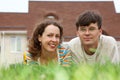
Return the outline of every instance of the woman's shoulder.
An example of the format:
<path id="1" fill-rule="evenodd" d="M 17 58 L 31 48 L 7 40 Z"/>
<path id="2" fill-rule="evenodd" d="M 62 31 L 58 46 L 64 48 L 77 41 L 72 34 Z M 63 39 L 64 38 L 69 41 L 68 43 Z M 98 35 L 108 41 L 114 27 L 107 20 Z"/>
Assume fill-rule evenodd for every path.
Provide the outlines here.
<path id="1" fill-rule="evenodd" d="M 24 63 L 25 64 L 27 64 L 27 60 L 30 60 L 31 59 L 31 55 L 28 51 L 24 51 L 23 55 Z"/>
<path id="2" fill-rule="evenodd" d="M 72 53 L 69 47 L 70 46 L 63 47 L 65 46 L 60 45 L 58 48 L 58 52 L 60 57 L 65 57 L 63 58 L 71 56 L 71 52 Z"/>
<path id="3" fill-rule="evenodd" d="M 58 48 L 59 53 L 62 54 L 68 54 L 66 53 L 70 52 L 70 50 L 69 46 L 65 45 L 67 46 L 61 45 L 59 45 Z"/>
<path id="4" fill-rule="evenodd" d="M 24 54 L 23 54 L 25 59 L 31 59 L 32 57 L 32 55 L 27 51 L 25 51 Z"/>
<path id="5" fill-rule="evenodd" d="M 32 54 L 27 51 L 25 51 L 23 55 L 24 63 L 25 64 L 38 64 L 36 60 L 35 62 L 32 58 Z"/>
<path id="6" fill-rule="evenodd" d="M 58 54 L 59 52 L 59 57 L 61 65 L 70 65 L 71 63 L 71 51 L 68 46 L 65 47 L 61 45 L 58 47 L 58 52 L 59 50 Z"/>

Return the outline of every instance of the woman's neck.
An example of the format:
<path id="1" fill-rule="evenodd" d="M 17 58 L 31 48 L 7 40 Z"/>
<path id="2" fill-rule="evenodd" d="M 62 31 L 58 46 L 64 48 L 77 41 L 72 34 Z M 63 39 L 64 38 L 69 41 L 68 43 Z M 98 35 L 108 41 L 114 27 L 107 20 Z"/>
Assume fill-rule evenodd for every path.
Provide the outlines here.
<path id="1" fill-rule="evenodd" d="M 57 61 L 57 52 L 42 52 L 40 58 L 40 62 L 44 64 L 46 64 L 51 61 Z"/>

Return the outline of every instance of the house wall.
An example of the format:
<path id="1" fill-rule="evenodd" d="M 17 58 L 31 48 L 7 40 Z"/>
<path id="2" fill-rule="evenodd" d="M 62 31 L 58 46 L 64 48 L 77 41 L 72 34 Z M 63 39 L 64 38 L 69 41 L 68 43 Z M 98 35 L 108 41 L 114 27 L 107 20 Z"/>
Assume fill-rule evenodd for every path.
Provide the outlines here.
<path id="1" fill-rule="evenodd" d="M 35 24 L 39 22 L 44 19 L 45 19 L 45 16 L 51 13 L 56 15 L 57 16 L 59 21 L 63 24 L 64 28 L 64 41 L 67 41 L 76 36 L 76 31 L 75 22 L 78 15 L 85 10 L 98 10 L 103 16 L 103 24 L 102 28 L 110 35 L 114 37 L 118 40 L 120 40 L 120 22 L 120 14 L 115 13 L 115 10 L 114 5 L 112 1 L 108 2 L 75 2 L 50 2 L 34 1 L 30 1 L 29 4 L 29 13 L 0 13 L 0 30 L 27 30 L 28 32 L 28 36 L 30 39 L 32 31 L 35 26 Z"/>
<path id="2" fill-rule="evenodd" d="M 23 52 L 26 51 L 27 45 L 26 33 L 24 32 L 25 33 L 21 32 L 15 33 L 16 32 L 11 32 L 3 31 L 5 32 L 0 32 L 0 66 L 3 65 L 8 66 L 6 65 L 17 63 L 22 63 L 23 61 Z M 12 41 L 14 40 L 10 38 L 14 38 L 12 37 L 19 37 L 19 45 L 18 45 L 15 47 L 13 43 L 17 41 Z M 15 49 L 19 46 L 20 48 L 20 50 Z"/>

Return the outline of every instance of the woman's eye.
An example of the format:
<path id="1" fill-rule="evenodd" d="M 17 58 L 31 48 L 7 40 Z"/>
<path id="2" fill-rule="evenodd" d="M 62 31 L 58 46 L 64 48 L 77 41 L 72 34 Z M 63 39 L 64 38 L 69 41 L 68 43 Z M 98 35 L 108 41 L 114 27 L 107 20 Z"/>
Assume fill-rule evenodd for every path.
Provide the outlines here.
<path id="1" fill-rule="evenodd" d="M 55 36 L 58 38 L 60 38 L 60 36 Z"/>
<path id="2" fill-rule="evenodd" d="M 52 37 L 52 35 L 47 35 L 48 37 Z"/>

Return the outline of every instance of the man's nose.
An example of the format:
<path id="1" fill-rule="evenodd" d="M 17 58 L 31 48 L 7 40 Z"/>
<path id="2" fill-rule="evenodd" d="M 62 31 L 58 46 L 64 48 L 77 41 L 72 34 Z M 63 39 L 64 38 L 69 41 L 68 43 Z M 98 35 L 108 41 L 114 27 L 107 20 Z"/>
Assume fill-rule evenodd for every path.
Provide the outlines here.
<path id="1" fill-rule="evenodd" d="M 89 34 L 91 32 L 87 29 L 86 28 L 85 34 Z"/>

